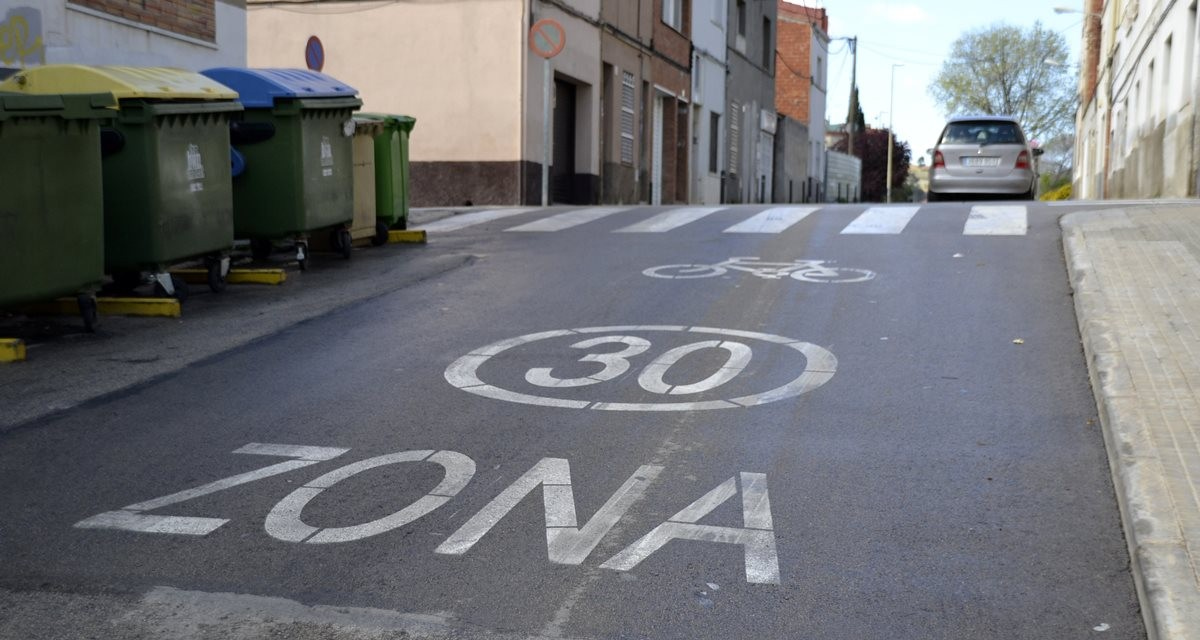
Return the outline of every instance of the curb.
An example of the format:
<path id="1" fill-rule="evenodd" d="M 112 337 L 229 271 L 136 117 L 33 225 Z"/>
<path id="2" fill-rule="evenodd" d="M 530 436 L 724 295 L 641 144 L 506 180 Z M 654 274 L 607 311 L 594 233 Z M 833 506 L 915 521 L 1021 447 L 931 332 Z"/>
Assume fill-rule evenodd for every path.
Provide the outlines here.
<path id="1" fill-rule="evenodd" d="M 1200 638 L 1200 598 L 1187 549 L 1178 522 L 1178 514 L 1164 481 L 1164 472 L 1141 415 L 1142 407 L 1120 349 L 1118 336 L 1111 323 L 1110 303 L 1104 293 L 1085 238 L 1085 226 L 1136 228 L 1124 210 L 1074 212 L 1060 219 L 1066 263 L 1085 357 L 1097 406 L 1130 558 L 1132 572 L 1149 640 L 1183 640 Z"/>

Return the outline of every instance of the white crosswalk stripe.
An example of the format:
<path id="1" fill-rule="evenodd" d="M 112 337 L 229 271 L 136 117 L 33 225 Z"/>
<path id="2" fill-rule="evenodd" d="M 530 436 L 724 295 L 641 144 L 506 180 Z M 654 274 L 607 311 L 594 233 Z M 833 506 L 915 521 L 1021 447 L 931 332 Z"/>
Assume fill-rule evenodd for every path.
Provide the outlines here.
<path id="1" fill-rule="evenodd" d="M 963 235 L 1011 236 L 1025 235 L 1027 230 L 1027 207 L 1018 205 L 1000 205 L 996 206 L 973 206 L 963 230 Z"/>
<path id="2" fill-rule="evenodd" d="M 776 207 L 765 210 L 742 222 L 725 229 L 723 233 L 753 233 L 776 234 L 783 232 L 819 209 L 814 207 Z"/>
<path id="3" fill-rule="evenodd" d="M 593 207 L 564 212 L 552 216 L 505 230 L 512 232 L 551 232 L 563 230 L 598 220 L 607 216 L 630 210 L 632 207 Z"/>
<path id="4" fill-rule="evenodd" d="M 732 214 L 744 219 L 724 229 L 723 234 L 783 234 L 793 230 L 804 220 L 817 216 L 821 228 L 830 224 L 842 225 L 845 214 L 855 211 L 846 207 L 800 206 L 778 206 L 762 209 L 747 205 L 714 207 L 684 206 L 639 212 L 639 216 L 649 216 L 633 224 L 615 229 L 612 233 L 663 233 L 673 231 L 718 212 Z M 645 208 L 641 205 L 579 207 L 551 213 L 541 207 L 514 207 L 483 210 L 449 217 L 428 224 L 423 228 L 432 233 L 455 231 L 523 214 L 543 212 L 545 217 L 505 228 L 506 232 L 531 233 L 547 233 L 567 230 L 586 225 L 617 214 L 634 212 Z M 969 236 L 1023 236 L 1028 234 L 1029 212 L 1027 205 L 974 205 L 960 233 Z M 875 205 L 859 213 L 840 230 L 841 235 L 899 235 L 904 233 L 924 207 L 915 205 Z M 948 222 L 944 212 L 931 212 L 926 224 L 936 221 Z"/>
<path id="5" fill-rule="evenodd" d="M 521 208 L 512 208 L 488 210 L 452 216 L 431 223 L 423 227 L 427 232 L 436 233 L 459 230 L 464 228 L 537 210 L 539 207 L 525 207 Z"/>
<path id="6" fill-rule="evenodd" d="M 666 211 L 642 222 L 613 231 L 617 233 L 658 233 L 667 232 L 700 219 L 724 208 L 718 207 L 686 207 Z"/>
<path id="7" fill-rule="evenodd" d="M 868 209 L 860 215 L 849 225 L 842 230 L 840 234 L 898 234 L 902 232 L 916 214 L 920 207 L 916 206 L 897 206 L 893 207 L 873 207 Z"/>

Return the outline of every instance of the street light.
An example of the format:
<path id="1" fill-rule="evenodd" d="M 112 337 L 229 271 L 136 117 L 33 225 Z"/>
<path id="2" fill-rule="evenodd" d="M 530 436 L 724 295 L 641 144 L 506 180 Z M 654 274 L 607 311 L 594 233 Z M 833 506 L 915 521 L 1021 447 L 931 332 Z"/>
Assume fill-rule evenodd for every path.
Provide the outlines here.
<path id="1" fill-rule="evenodd" d="M 886 203 L 890 204 L 892 200 L 893 153 L 894 87 L 895 68 L 905 66 L 899 63 L 893 63 L 891 66 L 891 86 L 889 99 L 890 103 L 888 132 L 886 181 L 885 185 Z"/>

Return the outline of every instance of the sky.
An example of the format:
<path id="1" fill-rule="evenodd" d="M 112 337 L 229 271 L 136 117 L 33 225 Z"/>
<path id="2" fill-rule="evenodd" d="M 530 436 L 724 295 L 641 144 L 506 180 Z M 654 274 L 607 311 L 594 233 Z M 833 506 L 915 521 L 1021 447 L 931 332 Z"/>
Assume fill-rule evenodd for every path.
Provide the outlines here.
<path id="1" fill-rule="evenodd" d="M 1079 61 L 1083 16 L 1079 14 L 1056 14 L 1053 7 L 1083 8 L 1082 0 L 921 0 L 790 0 L 793 4 L 824 7 L 829 15 L 830 54 L 828 77 L 827 119 L 834 124 L 844 123 L 847 114 L 851 79 L 851 57 L 846 42 L 836 38 L 858 37 L 857 79 L 861 106 L 869 127 L 888 126 L 892 64 L 904 64 L 895 70 L 893 127 L 897 138 L 910 144 L 914 163 L 937 141 L 947 115 L 930 95 L 928 90 L 955 40 L 965 32 L 999 23 L 1028 27 L 1039 21 L 1047 28 L 1062 35 L 1071 53 L 1070 65 Z"/>

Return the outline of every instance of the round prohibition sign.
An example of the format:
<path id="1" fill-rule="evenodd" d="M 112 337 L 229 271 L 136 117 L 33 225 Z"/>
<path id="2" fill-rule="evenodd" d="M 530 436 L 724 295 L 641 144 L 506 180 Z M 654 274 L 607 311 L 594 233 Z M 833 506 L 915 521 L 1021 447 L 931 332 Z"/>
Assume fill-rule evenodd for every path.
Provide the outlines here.
<path id="1" fill-rule="evenodd" d="M 753 407 L 795 397 L 814 390 L 828 382 L 836 371 L 837 359 L 831 352 L 817 345 L 777 335 L 719 328 L 674 326 L 607 326 L 540 332 L 500 341 L 478 349 L 452 363 L 444 373 L 445 380 L 457 388 L 479 396 L 516 403 L 563 408 L 614 411 L 694 411 Z M 514 348 L 540 341 L 576 335 L 580 340 L 569 346 L 586 354 L 578 361 L 603 365 L 603 369 L 586 377 L 562 379 L 554 376 L 552 368 L 540 367 L 529 369 L 524 376 L 527 383 L 544 388 L 564 389 L 586 387 L 611 381 L 630 372 L 633 366 L 630 359 L 651 350 L 651 341 L 625 333 L 671 332 L 697 335 L 698 341 L 668 350 L 640 370 L 637 381 L 641 388 L 656 395 L 680 397 L 714 390 L 738 376 L 751 360 L 753 350 L 742 340 L 753 340 L 794 350 L 805 358 L 805 366 L 798 376 L 783 385 L 764 392 L 726 399 L 685 402 L 602 402 L 566 399 L 510 391 L 485 382 L 479 376 L 479 369 L 491 359 Z M 708 349 L 726 352 L 726 361 L 717 372 L 702 380 L 689 384 L 672 386 L 663 381 L 667 371 L 686 355 Z M 625 349 L 614 352 L 592 353 L 593 346 L 623 344 Z"/>
<path id="2" fill-rule="evenodd" d="M 529 34 L 529 44 L 531 48 L 538 56 L 548 59 L 555 57 L 562 51 L 566 43 L 566 36 L 565 31 L 561 24 L 554 19 L 539 19 L 531 28 Z"/>

